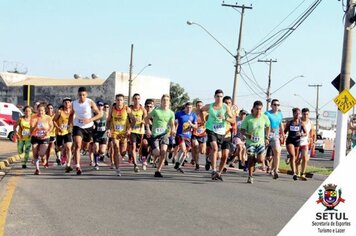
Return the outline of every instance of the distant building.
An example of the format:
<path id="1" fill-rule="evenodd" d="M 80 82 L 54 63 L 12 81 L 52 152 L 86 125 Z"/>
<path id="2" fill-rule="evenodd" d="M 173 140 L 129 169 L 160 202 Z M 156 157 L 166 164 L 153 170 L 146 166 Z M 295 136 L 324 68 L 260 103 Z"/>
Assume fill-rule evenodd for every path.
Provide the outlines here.
<path id="1" fill-rule="evenodd" d="M 115 95 L 120 93 L 125 95 L 127 100 L 129 84 L 128 86 L 129 73 L 114 72 L 105 80 L 99 78 L 91 79 L 87 78 L 69 79 L 57 79 L 46 77 L 25 75 L 21 74 L 4 72 L 0 72 L 0 101 L 23 105 L 27 104 L 26 100 L 23 96 L 23 85 L 34 85 L 34 98 L 31 104 L 32 106 L 36 102 L 45 102 L 54 104 L 56 106 L 60 105 L 64 97 L 70 97 L 73 99 L 77 99 L 77 91 L 79 87 L 83 86 L 87 88 L 89 92 L 89 97 L 96 101 L 99 100 L 110 103 L 114 103 Z M 133 74 L 132 95 L 138 92 L 141 96 L 142 103 L 149 98 L 154 99 L 156 103 L 159 103 L 162 94 L 169 94 L 170 86 L 170 81 L 169 79 L 150 76 L 145 76 L 141 75 L 136 78 Z"/>

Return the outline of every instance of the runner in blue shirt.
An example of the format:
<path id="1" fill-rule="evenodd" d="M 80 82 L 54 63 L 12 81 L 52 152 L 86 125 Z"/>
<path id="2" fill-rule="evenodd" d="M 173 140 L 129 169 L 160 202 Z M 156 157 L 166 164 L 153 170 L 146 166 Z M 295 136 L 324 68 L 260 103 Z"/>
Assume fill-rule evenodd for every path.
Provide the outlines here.
<path id="1" fill-rule="evenodd" d="M 175 115 L 176 121 L 175 119 L 177 129 L 176 136 L 176 145 L 179 145 L 180 150 L 178 155 L 178 159 L 174 167 L 176 169 L 182 173 L 184 173 L 184 172 L 181 168 L 182 163 L 183 163 L 187 156 L 188 152 L 191 148 L 191 144 L 192 128 L 197 128 L 197 115 L 193 112 L 192 111 L 193 107 L 191 102 L 187 102 L 185 105 L 184 110 L 182 111 L 177 112 Z"/>

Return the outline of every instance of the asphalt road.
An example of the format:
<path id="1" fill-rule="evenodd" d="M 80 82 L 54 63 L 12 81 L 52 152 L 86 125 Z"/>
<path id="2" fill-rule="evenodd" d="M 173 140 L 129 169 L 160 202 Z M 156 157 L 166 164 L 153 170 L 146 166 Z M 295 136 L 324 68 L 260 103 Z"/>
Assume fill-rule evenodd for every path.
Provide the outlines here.
<path id="1" fill-rule="evenodd" d="M 301 181 L 293 181 L 291 176 L 281 174 L 279 179 L 275 180 L 261 172 L 256 172 L 255 183 L 251 185 L 246 183 L 247 176 L 245 172 L 237 171 L 229 171 L 224 177 L 224 182 L 214 182 L 210 180 L 210 173 L 202 170 L 198 172 L 194 171 L 190 165 L 185 165 L 186 174 L 178 174 L 171 165 L 163 169 L 164 178 L 158 179 L 153 177 L 154 169 L 150 168 L 145 172 L 133 173 L 133 168 L 127 164 L 123 168 L 123 176 L 119 177 L 108 166 L 104 166 L 98 171 L 93 170 L 87 163 L 83 165 L 84 174 L 76 177 L 75 173 L 65 174 L 62 167 L 53 166 L 43 171 L 40 176 L 33 176 L 34 167 L 24 170 L 20 169 L 20 162 L 14 166 L 0 183 L 0 198 L 2 198 L 10 182 L 17 176 L 15 189 L 7 215 L 5 227 L 5 235 L 119 235 L 245 235 L 276 235 L 317 188 L 322 181 L 311 179 L 305 182 Z"/>

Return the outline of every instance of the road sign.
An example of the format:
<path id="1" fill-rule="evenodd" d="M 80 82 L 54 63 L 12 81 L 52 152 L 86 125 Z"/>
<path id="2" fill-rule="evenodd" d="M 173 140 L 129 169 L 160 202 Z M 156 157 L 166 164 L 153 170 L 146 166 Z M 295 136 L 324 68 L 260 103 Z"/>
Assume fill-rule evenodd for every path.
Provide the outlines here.
<path id="1" fill-rule="evenodd" d="M 322 114 L 323 117 L 328 118 L 336 118 L 336 113 L 337 115 L 336 111 L 324 111 Z"/>
<path id="2" fill-rule="evenodd" d="M 340 87 L 340 82 L 341 78 L 340 74 L 331 82 L 333 86 L 337 89 L 338 92 Z M 355 82 L 355 81 L 352 80 L 352 78 L 350 78 L 350 89 L 354 86 Z"/>
<path id="3" fill-rule="evenodd" d="M 348 111 L 356 105 L 356 100 L 349 91 L 348 89 L 345 89 L 335 98 L 334 99 L 335 104 L 338 106 L 339 110 L 343 112 L 343 113 L 347 113 Z"/>

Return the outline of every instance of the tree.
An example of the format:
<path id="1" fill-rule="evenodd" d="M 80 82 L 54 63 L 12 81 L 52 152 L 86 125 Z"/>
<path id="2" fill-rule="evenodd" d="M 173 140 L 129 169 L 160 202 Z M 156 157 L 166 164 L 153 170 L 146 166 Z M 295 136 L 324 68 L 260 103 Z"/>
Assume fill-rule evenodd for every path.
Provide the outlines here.
<path id="1" fill-rule="evenodd" d="M 174 111 L 176 111 L 184 106 L 185 103 L 189 101 L 189 96 L 187 92 L 185 92 L 184 88 L 183 88 L 177 83 L 170 82 L 170 89 L 171 105 L 171 109 Z"/>

